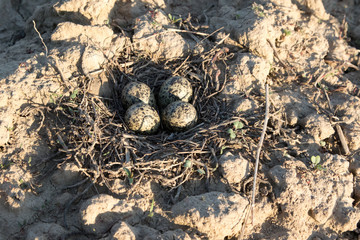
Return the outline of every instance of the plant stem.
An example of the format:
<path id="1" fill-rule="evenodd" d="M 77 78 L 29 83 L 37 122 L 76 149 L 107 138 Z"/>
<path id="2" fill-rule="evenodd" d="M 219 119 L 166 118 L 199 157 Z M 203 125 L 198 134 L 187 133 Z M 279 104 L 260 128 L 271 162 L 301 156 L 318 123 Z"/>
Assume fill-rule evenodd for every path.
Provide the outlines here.
<path id="1" fill-rule="evenodd" d="M 257 148 L 255 167 L 254 174 L 253 187 L 252 191 L 251 208 L 252 218 L 252 222 L 253 224 L 254 213 L 253 215 L 253 210 L 255 205 L 256 185 L 257 181 L 257 177 L 259 161 L 261 150 L 263 143 L 266 131 L 269 118 L 269 91 L 268 84 L 266 84 L 266 101 L 265 114 L 265 118 L 263 127 L 260 140 L 258 146 L 258 150 Z"/>
<path id="2" fill-rule="evenodd" d="M 260 140 L 257 151 L 256 158 L 254 174 L 253 186 L 252 193 L 252 197 L 250 207 L 245 210 L 245 215 L 244 220 L 242 224 L 242 228 L 239 237 L 238 235 L 238 240 L 242 240 L 248 218 L 249 216 L 250 211 L 252 215 L 252 224 L 253 222 L 253 218 L 254 216 L 253 211 L 255 204 L 256 186 L 258 169 L 259 161 L 261 150 L 263 143 L 269 118 L 269 89 L 268 84 L 265 85 L 266 89 L 266 97 L 265 116 L 264 123 L 261 135 Z"/>

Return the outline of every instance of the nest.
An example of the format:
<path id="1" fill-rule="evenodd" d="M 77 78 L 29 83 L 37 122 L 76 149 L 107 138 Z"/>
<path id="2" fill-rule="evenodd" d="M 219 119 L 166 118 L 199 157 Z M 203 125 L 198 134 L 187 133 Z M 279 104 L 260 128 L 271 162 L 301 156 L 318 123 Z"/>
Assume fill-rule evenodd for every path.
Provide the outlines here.
<path id="1" fill-rule="evenodd" d="M 253 131 L 258 138 L 261 126 L 256 127 L 258 122 L 255 111 L 252 120 L 252 129 L 246 120 L 230 112 L 226 102 L 218 96 L 226 84 L 227 75 L 225 70 L 227 60 L 233 56 L 227 50 L 215 47 L 204 54 L 170 61 L 156 61 L 131 50 L 125 52 L 118 58 L 106 67 L 106 72 L 113 85 L 113 99 L 105 99 L 89 94 L 87 90 L 91 79 L 83 77 L 77 89 L 70 96 L 59 99 L 52 108 L 52 113 L 56 115 L 55 127 L 57 141 L 62 152 L 65 152 L 67 161 L 73 161 L 93 183 L 104 184 L 112 191 L 116 179 L 121 179 L 134 189 L 144 180 L 156 179 L 163 187 L 174 189 L 192 179 L 211 178 L 218 166 L 218 156 L 227 148 L 240 150 L 249 155 L 253 155 L 253 141 L 251 137 Z M 199 118 L 196 126 L 184 132 L 170 132 L 162 127 L 155 135 L 139 135 L 128 130 L 124 122 L 125 109 L 121 106 L 120 97 L 121 89 L 130 81 L 134 80 L 143 82 L 150 86 L 156 95 L 162 83 L 169 77 L 175 75 L 185 76 L 192 84 L 194 91 L 194 96 L 191 102 L 197 110 Z M 241 131 L 234 129 L 234 124 L 241 121 L 246 125 Z M 239 138 L 233 140 L 227 131 L 232 128 L 238 134 Z"/>

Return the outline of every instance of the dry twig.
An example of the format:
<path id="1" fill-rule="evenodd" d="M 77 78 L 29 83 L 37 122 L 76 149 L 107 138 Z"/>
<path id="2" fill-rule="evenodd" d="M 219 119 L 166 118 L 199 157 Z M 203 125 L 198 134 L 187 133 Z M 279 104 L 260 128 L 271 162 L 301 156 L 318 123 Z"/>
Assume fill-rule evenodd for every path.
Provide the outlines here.
<path id="1" fill-rule="evenodd" d="M 344 155 L 349 155 L 350 153 L 350 152 L 346 139 L 344 135 L 341 127 L 338 122 L 337 124 L 336 122 L 335 127 L 340 140 L 341 145 L 344 151 Z M 330 99 L 326 90 L 324 88 L 322 84 L 321 87 L 325 95 L 328 102 L 328 104 L 330 111 L 331 114 L 330 118 L 331 120 L 335 118 L 336 117 Z"/>
<path id="2" fill-rule="evenodd" d="M 34 29 L 37 33 L 45 49 L 45 54 L 47 58 L 48 55 L 48 49 L 39 31 L 37 30 L 35 21 L 33 19 L 32 23 L 33 22 Z"/>
<path id="3" fill-rule="evenodd" d="M 240 235 L 238 238 L 240 240 L 242 239 L 246 225 L 249 215 L 250 211 L 252 215 L 252 224 L 253 222 L 254 214 L 253 214 L 255 203 L 256 190 L 257 178 L 258 168 L 261 150 L 265 136 L 266 131 L 269 118 L 269 88 L 267 83 L 266 85 L 266 99 L 265 116 L 264 123 L 261 135 L 256 154 L 256 158 L 253 181 L 252 195 L 250 205 L 249 207 L 246 211 L 244 220 Z"/>

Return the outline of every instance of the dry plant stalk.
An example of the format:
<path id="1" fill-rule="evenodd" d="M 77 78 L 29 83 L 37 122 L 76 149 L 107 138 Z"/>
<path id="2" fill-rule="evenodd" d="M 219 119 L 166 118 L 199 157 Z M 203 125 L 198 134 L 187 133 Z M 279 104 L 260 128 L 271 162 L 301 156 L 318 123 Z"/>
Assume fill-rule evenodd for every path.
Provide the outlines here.
<path id="1" fill-rule="evenodd" d="M 266 99 L 265 116 L 264 123 L 262 131 L 260 140 L 257 151 L 256 156 L 255 168 L 254 173 L 254 177 L 252 193 L 251 205 L 252 219 L 252 223 L 253 221 L 253 209 L 255 205 L 256 185 L 258 169 L 259 161 L 261 150 L 263 143 L 267 127 L 269 118 L 269 91 L 268 84 L 266 84 Z"/>
<path id="2" fill-rule="evenodd" d="M 252 195 L 250 204 L 250 208 L 247 209 L 244 220 L 240 235 L 239 234 L 238 240 L 241 240 L 243 236 L 246 225 L 249 215 L 250 211 L 252 215 L 252 224 L 254 216 L 253 212 L 255 204 L 256 189 L 257 179 L 258 168 L 261 150 L 265 136 L 269 118 L 269 89 L 268 84 L 265 85 L 266 91 L 266 97 L 265 116 L 264 123 L 260 139 L 258 146 L 256 155 L 256 159 L 254 173 L 253 186 L 252 191 Z"/>
<path id="3" fill-rule="evenodd" d="M 342 130 L 341 126 L 338 124 L 335 125 L 338 136 L 339 136 L 340 142 L 344 151 L 344 155 L 349 155 L 350 153 L 350 151 L 345 137 Z M 331 115 L 330 118 L 332 119 L 335 115 L 330 99 L 327 92 L 321 84 L 321 87 L 325 95 L 328 102 L 328 104 L 330 111 Z"/>
<path id="4" fill-rule="evenodd" d="M 44 42 L 44 41 L 40 33 L 36 27 L 36 24 L 34 20 L 32 21 L 33 23 L 34 29 L 37 33 L 43 45 L 44 45 L 46 57 L 48 56 L 48 49 L 45 43 Z"/>

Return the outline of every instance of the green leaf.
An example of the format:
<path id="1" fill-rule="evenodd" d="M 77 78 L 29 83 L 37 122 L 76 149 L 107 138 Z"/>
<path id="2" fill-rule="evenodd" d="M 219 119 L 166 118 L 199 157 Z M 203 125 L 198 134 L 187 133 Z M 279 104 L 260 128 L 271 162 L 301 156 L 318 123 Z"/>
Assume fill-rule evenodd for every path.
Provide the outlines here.
<path id="1" fill-rule="evenodd" d="M 326 146 L 326 142 L 324 141 L 320 141 L 320 145 L 321 147 L 325 147 Z"/>
<path id="2" fill-rule="evenodd" d="M 222 146 L 220 150 L 220 154 L 223 154 L 223 152 L 227 147 L 226 146 Z"/>
<path id="3" fill-rule="evenodd" d="M 237 129 L 241 129 L 245 126 L 244 125 L 241 121 L 238 121 L 234 122 L 234 128 Z"/>
<path id="4" fill-rule="evenodd" d="M 128 177 L 129 183 L 131 186 L 133 183 L 133 173 L 128 169 L 124 167 L 125 168 L 123 168 L 126 173 L 127 177 Z"/>
<path id="5" fill-rule="evenodd" d="M 205 175 L 207 173 L 202 169 L 197 169 L 197 172 L 202 175 Z"/>
<path id="6" fill-rule="evenodd" d="M 228 131 L 227 131 L 230 137 L 231 140 L 232 138 L 232 140 L 236 138 L 236 135 L 234 131 L 232 130 L 234 129 L 228 129 Z"/>
<path id="7" fill-rule="evenodd" d="M 186 160 L 184 166 L 185 168 L 189 168 L 193 165 L 192 164 L 191 160 Z"/>
<path id="8" fill-rule="evenodd" d="M 132 175 L 130 170 L 124 167 L 125 168 L 123 168 L 126 173 L 127 177 L 130 178 L 131 176 Z"/>
<path id="9" fill-rule="evenodd" d="M 153 208 L 154 210 L 154 199 L 152 199 L 152 204 L 151 202 L 150 210 L 148 216 L 149 217 L 153 217 L 154 215 Z"/>
<path id="10" fill-rule="evenodd" d="M 72 100 L 76 98 L 78 93 L 78 89 L 75 89 L 70 96 L 70 97 Z"/>
<path id="11" fill-rule="evenodd" d="M 283 29 L 282 32 L 286 35 L 284 36 L 288 36 L 291 35 L 291 31 L 287 29 Z"/>
<path id="12" fill-rule="evenodd" d="M 311 161 L 314 166 L 316 166 L 320 163 L 321 159 L 319 155 L 315 156 L 313 156 L 311 157 Z"/>

